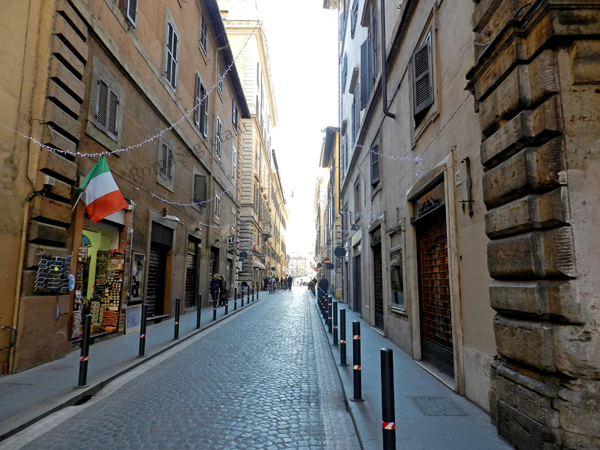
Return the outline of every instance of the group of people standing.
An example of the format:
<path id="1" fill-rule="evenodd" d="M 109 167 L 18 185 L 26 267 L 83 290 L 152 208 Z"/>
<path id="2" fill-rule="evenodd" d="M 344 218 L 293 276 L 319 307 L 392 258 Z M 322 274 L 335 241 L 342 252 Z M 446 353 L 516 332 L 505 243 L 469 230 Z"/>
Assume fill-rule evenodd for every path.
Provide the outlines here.
<path id="1" fill-rule="evenodd" d="M 214 274 L 210 286 L 210 290 L 213 302 L 218 301 L 218 306 L 225 306 L 228 299 L 229 284 L 226 278 L 222 275 Z"/>
<path id="2" fill-rule="evenodd" d="M 290 276 L 281 278 L 277 277 L 265 277 L 263 280 L 263 290 L 267 291 L 268 289 L 270 292 L 271 288 L 276 291 L 278 289 L 291 290 L 293 282 L 292 276 Z"/>

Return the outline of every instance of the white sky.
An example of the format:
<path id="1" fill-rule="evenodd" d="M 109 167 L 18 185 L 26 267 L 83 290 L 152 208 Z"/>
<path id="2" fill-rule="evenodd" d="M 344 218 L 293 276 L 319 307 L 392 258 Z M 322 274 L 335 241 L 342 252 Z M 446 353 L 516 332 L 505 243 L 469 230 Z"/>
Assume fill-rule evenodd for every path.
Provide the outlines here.
<path id="1" fill-rule="evenodd" d="M 323 0 L 303 0 L 299 2 L 287 0 L 257 0 L 259 17 L 265 24 L 278 112 L 278 126 L 272 130 L 272 145 L 276 151 L 290 216 L 287 226 L 286 240 L 288 252 L 312 252 L 314 248 L 315 226 L 313 214 L 315 186 L 319 158 L 325 127 L 338 125 L 337 66 L 338 42 L 337 11 L 323 9 Z"/>

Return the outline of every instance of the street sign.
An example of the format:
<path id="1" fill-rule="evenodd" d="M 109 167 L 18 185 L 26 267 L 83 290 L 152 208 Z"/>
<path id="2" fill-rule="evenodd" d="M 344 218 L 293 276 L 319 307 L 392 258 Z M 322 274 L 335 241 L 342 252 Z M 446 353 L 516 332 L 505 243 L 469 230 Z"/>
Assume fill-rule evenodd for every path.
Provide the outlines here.
<path id="1" fill-rule="evenodd" d="M 323 264 L 319 263 L 317 264 L 317 268 L 321 268 Z"/>
<path id="2" fill-rule="evenodd" d="M 328 265 L 327 263 L 327 269 L 329 270 L 333 270 L 335 267 L 333 263 L 329 263 Z"/>
<path id="3" fill-rule="evenodd" d="M 331 263 L 331 260 L 329 258 L 325 258 L 323 261 L 323 264 L 327 264 Z"/>
<path id="4" fill-rule="evenodd" d="M 340 258 L 344 257 L 346 253 L 346 249 L 343 247 L 337 247 L 334 252 L 335 256 L 339 257 Z"/>

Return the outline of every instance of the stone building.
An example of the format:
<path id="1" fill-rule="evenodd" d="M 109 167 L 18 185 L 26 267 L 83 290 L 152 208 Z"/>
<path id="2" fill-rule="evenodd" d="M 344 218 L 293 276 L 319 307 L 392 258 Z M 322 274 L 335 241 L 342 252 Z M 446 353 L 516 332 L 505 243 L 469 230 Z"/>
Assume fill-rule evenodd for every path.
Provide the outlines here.
<path id="1" fill-rule="evenodd" d="M 489 287 L 491 304 L 495 311 L 494 329 L 498 355 L 492 367 L 491 412 L 500 434 L 520 449 L 600 449 L 600 352 L 598 259 L 594 243 L 599 215 L 597 176 L 600 171 L 600 65 L 600 1 L 496 1 L 476 2 L 472 18 L 474 64 L 468 75 L 470 89 L 476 104 L 481 133 L 476 183 L 481 184 L 485 209 L 485 230 L 490 242 L 487 247 L 487 267 L 493 280 Z"/>
<path id="2" fill-rule="evenodd" d="M 494 335 L 494 311 L 490 305 L 488 286 L 491 280 L 486 267 L 485 205 L 481 187 L 483 169 L 479 163 L 479 123 L 472 96 L 465 89 L 467 72 L 473 63 L 471 20 L 475 4 L 470 0 L 430 0 L 378 1 L 347 0 L 338 2 L 340 17 L 340 203 L 342 239 L 347 252 L 343 259 L 343 300 L 365 320 L 405 351 L 422 367 L 485 410 L 489 412 L 490 368 L 496 354 Z"/>
<path id="3" fill-rule="evenodd" d="M 16 339 L 11 342 L 10 329 L 3 329 L 0 344 L 11 347 L 0 351 L 0 362 L 9 364 L 9 371 L 18 371 L 64 355 L 80 337 L 81 314 L 92 313 L 92 334 L 97 337 L 130 330 L 142 303 L 147 304 L 150 320 L 159 321 L 175 312 L 175 298 L 181 298 L 181 310 L 197 307 L 200 293 L 206 306 L 211 273 L 220 273 L 235 284 L 237 222 L 240 215 L 240 184 L 242 177 L 237 153 L 241 146 L 241 119 L 251 117 L 216 1 L 138 1 L 26 0 L 2 9 L 0 40 L 5 50 L 1 57 L 0 136 L 4 161 L 0 173 L 5 211 L 0 229 L 5 247 L 0 267 L 5 283 L 0 296 L 0 325 L 14 328 Z M 115 180 L 128 203 L 128 208 L 94 224 L 87 217 L 75 189 L 94 165 L 104 152 Z"/>
<path id="4" fill-rule="evenodd" d="M 243 143 L 241 157 L 242 171 L 244 175 L 241 186 L 240 247 L 248 256 L 239 262 L 240 269 L 239 276 L 241 282 L 255 285 L 261 282 L 265 276 L 284 277 L 287 259 L 284 233 L 288 216 L 287 206 L 282 185 L 275 151 L 272 147 L 271 129 L 277 126 L 277 108 L 264 23 L 258 19 L 255 2 L 243 0 L 219 1 L 224 24 L 227 31 L 233 52 L 237 57 L 236 62 L 248 101 L 251 117 L 243 120 Z"/>

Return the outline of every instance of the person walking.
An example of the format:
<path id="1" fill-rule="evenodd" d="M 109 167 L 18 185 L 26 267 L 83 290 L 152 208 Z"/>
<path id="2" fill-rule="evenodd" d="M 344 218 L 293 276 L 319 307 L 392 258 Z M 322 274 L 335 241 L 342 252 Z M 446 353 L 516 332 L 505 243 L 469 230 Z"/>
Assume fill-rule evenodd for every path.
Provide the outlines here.
<path id="1" fill-rule="evenodd" d="M 212 278 L 210 285 L 210 291 L 213 302 L 213 306 L 218 301 L 219 291 L 219 275 L 215 273 Z"/>
<path id="2" fill-rule="evenodd" d="M 219 277 L 220 287 L 220 304 L 221 306 L 225 306 L 228 301 L 228 282 L 226 278 L 222 275 Z"/>
<path id="3" fill-rule="evenodd" d="M 290 290 L 291 292 L 293 281 L 293 279 L 291 275 L 289 275 L 287 281 L 288 286 L 288 290 Z"/>
<path id="4" fill-rule="evenodd" d="M 328 298 L 327 297 L 328 292 L 329 288 L 329 283 L 324 274 L 322 277 L 319 281 L 317 286 L 318 290 L 318 294 L 319 298 L 324 299 Z"/>

